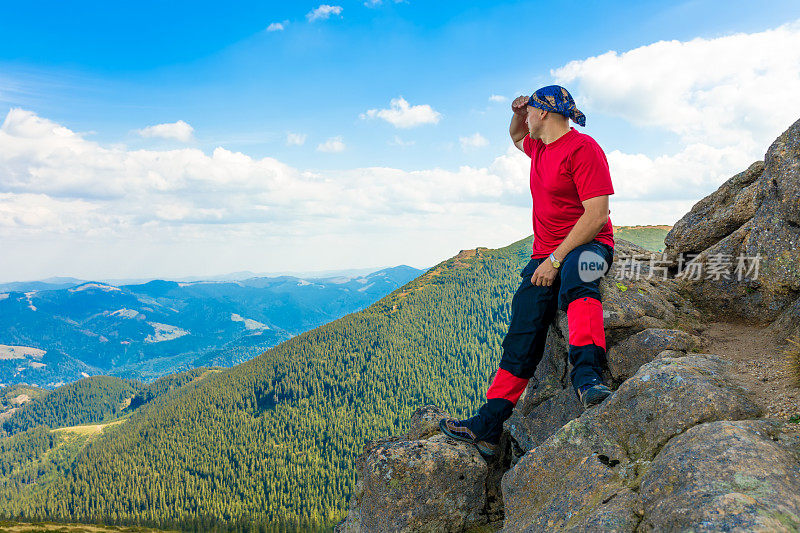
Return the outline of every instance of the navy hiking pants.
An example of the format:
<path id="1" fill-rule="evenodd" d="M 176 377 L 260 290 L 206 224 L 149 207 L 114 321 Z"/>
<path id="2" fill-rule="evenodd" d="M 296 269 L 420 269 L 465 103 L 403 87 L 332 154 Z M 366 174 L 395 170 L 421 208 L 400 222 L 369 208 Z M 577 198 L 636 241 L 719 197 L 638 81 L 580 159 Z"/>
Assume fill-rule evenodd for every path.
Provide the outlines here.
<path id="1" fill-rule="evenodd" d="M 503 352 L 497 373 L 486 394 L 487 401 L 474 418 L 472 428 L 476 434 L 483 435 L 490 441 L 497 441 L 502 430 L 502 423 L 508 418 L 527 385 L 543 355 L 549 325 L 553 322 L 558 308 L 567 312 L 569 333 L 569 359 L 572 366 L 570 377 L 575 392 L 582 385 L 600 383 L 606 348 L 603 324 L 603 312 L 599 287 L 600 280 L 610 267 L 613 259 L 613 248 L 595 239 L 575 248 L 565 257 L 551 286 L 533 286 L 530 279 L 536 268 L 548 258 L 532 258 L 520 274 L 522 281 L 512 299 L 510 325 L 502 344 Z"/>

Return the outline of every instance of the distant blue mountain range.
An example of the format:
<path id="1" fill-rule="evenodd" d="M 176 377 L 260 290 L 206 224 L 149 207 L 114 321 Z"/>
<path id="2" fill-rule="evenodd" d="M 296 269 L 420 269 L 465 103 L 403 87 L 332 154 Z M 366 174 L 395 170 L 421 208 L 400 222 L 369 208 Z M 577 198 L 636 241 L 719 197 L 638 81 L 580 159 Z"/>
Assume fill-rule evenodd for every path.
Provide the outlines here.
<path id="1" fill-rule="evenodd" d="M 156 280 L 138 284 L 116 285 L 100 282 L 85 282 L 71 278 L 54 278 L 37 282 L 19 282 L 0 285 L 0 357 L 0 386 L 23 382 L 53 388 L 89 375 L 102 374 L 149 381 L 166 374 L 203 366 L 230 366 L 241 363 L 293 336 L 366 307 L 425 272 L 408 266 L 398 266 L 363 275 L 310 278 L 287 276 L 250 278 L 237 281 L 201 281 L 183 282 Z"/>

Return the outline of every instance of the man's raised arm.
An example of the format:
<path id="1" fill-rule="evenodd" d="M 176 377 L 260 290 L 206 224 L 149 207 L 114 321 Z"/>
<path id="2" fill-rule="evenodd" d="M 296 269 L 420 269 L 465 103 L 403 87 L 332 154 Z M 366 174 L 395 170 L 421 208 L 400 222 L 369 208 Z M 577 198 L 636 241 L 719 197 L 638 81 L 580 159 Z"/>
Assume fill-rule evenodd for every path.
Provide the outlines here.
<path id="1" fill-rule="evenodd" d="M 526 122 L 527 114 L 527 103 L 529 98 L 526 96 L 519 96 L 511 103 L 513 114 L 509 128 L 509 132 L 513 142 L 518 149 L 524 152 L 523 143 L 524 138 L 528 133 L 528 127 Z"/>

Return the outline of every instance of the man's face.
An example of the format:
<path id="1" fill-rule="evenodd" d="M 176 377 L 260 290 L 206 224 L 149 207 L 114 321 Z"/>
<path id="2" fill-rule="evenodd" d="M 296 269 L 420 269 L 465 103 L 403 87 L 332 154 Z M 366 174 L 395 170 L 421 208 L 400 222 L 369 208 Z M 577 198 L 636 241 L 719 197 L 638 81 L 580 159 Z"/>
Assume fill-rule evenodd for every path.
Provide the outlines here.
<path id="1" fill-rule="evenodd" d="M 539 138 L 546 112 L 539 108 L 529 105 L 527 108 L 527 114 L 526 121 L 531 138 Z"/>

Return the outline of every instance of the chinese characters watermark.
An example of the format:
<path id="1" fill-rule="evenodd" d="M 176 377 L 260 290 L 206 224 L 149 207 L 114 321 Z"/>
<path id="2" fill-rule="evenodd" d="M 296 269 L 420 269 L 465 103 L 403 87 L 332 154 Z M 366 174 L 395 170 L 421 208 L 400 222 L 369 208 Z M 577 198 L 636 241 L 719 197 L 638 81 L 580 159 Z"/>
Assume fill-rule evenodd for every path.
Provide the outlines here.
<path id="1" fill-rule="evenodd" d="M 697 281 L 703 279 L 716 280 L 728 280 L 749 281 L 758 279 L 761 255 L 749 256 L 742 254 L 736 256 L 720 253 L 707 255 L 702 257 L 698 254 L 680 254 L 675 258 L 669 258 L 664 254 L 649 253 L 635 254 L 619 253 L 616 263 L 615 279 L 667 279 L 672 272 L 674 277 Z"/>

